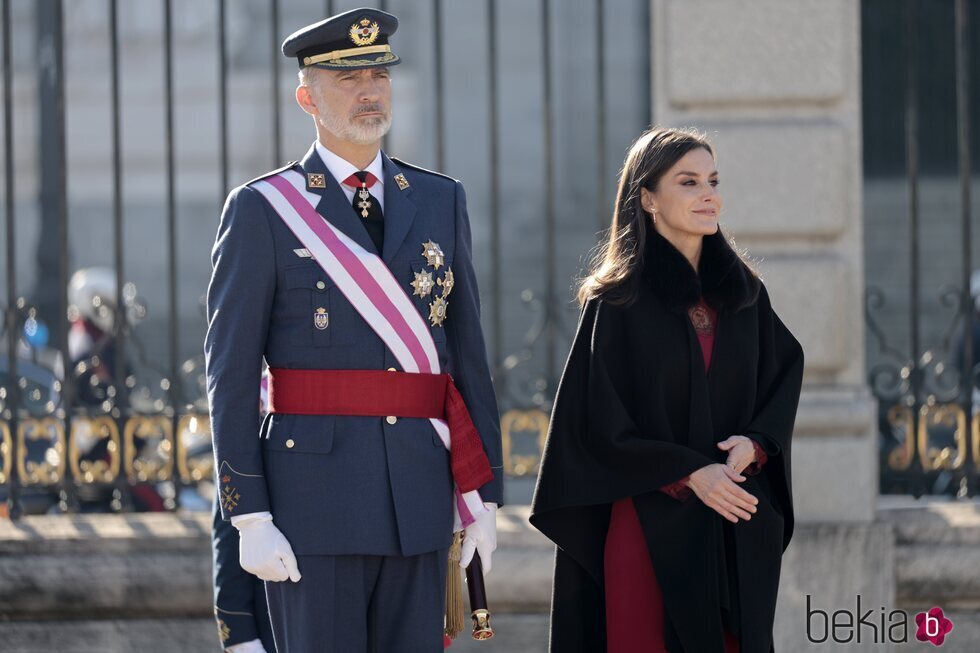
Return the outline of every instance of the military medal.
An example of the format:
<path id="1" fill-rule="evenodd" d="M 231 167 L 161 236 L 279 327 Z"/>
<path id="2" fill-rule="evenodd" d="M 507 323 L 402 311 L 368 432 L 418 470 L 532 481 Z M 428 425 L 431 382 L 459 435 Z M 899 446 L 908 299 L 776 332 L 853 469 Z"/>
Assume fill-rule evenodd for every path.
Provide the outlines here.
<path id="1" fill-rule="evenodd" d="M 362 187 L 358 190 L 358 196 L 360 200 L 357 205 L 361 210 L 361 216 L 366 219 L 369 215 L 369 210 L 372 206 L 370 200 L 370 193 L 367 189 L 366 184 L 362 183 Z"/>
<path id="2" fill-rule="evenodd" d="M 422 244 L 423 248 L 423 255 L 426 259 L 428 264 L 437 270 L 444 265 L 444 254 L 439 245 L 430 240 L 427 242 Z"/>
<path id="3" fill-rule="evenodd" d="M 429 317 L 430 321 L 433 326 L 442 326 L 445 319 L 448 303 L 441 297 L 437 297 L 434 301 L 430 303 L 430 313 Z"/>
<path id="4" fill-rule="evenodd" d="M 314 315 L 314 325 L 319 330 L 325 330 L 329 324 L 329 316 L 327 310 L 323 307 L 318 307 Z"/>
<path id="5" fill-rule="evenodd" d="M 454 275 L 451 269 L 448 268 L 443 278 L 438 279 L 437 284 L 443 288 L 442 295 L 443 298 L 448 297 L 451 292 L 454 285 Z"/>
<path id="6" fill-rule="evenodd" d="M 434 284 L 431 272 L 425 271 L 415 273 L 415 279 L 410 285 L 415 289 L 413 294 L 423 298 L 429 295 L 432 291 L 435 284 Z M 442 283 L 440 279 L 440 284 Z"/>
<path id="7" fill-rule="evenodd" d="M 446 316 L 448 305 L 446 298 L 451 291 L 454 284 L 454 279 L 452 271 L 448 267 L 443 277 L 433 281 L 432 273 L 427 271 L 416 273 L 416 280 L 411 284 L 415 290 L 415 294 L 423 298 L 431 293 L 435 285 L 442 287 L 442 295 L 434 299 L 429 305 L 430 311 L 429 320 L 433 326 L 442 326 Z M 427 264 L 437 270 L 445 265 L 445 256 L 439 244 L 431 240 L 422 244 L 423 249 L 422 254 Z"/>

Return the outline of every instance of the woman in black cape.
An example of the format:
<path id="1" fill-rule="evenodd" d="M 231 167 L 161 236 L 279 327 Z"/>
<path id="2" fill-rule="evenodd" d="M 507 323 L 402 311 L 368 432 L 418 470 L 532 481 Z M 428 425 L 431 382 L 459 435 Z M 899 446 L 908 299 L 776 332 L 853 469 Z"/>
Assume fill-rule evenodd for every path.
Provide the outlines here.
<path id="1" fill-rule="evenodd" d="M 578 293 L 583 307 L 575 339 L 559 386 L 532 507 L 531 523 L 557 544 L 551 626 L 552 652 L 770 653 L 781 556 L 791 537 L 794 523 L 790 471 L 791 439 L 803 377 L 803 349 L 773 311 L 766 288 L 718 228 L 721 205 L 713 148 L 701 133 L 661 128 L 646 132 L 632 146 L 622 170 L 609 237 Z"/>

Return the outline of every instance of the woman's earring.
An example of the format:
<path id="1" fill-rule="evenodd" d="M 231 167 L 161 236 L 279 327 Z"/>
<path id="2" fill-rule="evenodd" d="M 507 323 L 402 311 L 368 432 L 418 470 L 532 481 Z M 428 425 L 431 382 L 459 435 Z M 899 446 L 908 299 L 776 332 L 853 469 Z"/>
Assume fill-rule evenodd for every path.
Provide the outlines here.
<path id="1" fill-rule="evenodd" d="M 657 210 L 653 209 L 651 211 L 653 222 L 655 225 L 657 222 L 656 215 L 656 211 Z"/>

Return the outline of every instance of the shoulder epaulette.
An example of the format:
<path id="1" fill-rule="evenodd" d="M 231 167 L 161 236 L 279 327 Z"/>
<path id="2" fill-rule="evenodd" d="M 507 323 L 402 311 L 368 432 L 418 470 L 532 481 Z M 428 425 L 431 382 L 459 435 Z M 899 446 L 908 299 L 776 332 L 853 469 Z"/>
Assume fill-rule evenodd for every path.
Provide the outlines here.
<path id="1" fill-rule="evenodd" d="M 392 161 L 402 167 L 410 169 L 414 171 L 420 172 L 443 178 L 451 181 L 455 183 L 456 179 L 448 175 L 421 167 L 404 161 L 395 157 L 390 157 Z"/>
<path id="2" fill-rule="evenodd" d="M 293 161 L 281 167 L 267 172 L 243 184 L 246 186 L 250 185 L 256 182 L 292 168 L 298 164 L 298 161 Z"/>

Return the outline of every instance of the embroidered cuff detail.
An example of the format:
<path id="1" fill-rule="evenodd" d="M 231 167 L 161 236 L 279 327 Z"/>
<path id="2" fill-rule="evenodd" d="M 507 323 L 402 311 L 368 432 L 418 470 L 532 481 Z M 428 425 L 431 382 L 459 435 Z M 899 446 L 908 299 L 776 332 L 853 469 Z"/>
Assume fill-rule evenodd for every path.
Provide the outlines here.
<path id="1" fill-rule="evenodd" d="M 683 501 L 690 497 L 694 492 L 686 485 L 690 477 L 688 476 L 680 480 L 660 488 L 661 491 L 679 501 Z"/>
<path id="2" fill-rule="evenodd" d="M 744 469 L 742 473 L 749 475 L 754 475 L 759 473 L 766 462 L 768 458 L 767 454 L 759 443 L 753 440 L 752 442 L 755 452 L 756 460 Z"/>
<path id="3" fill-rule="evenodd" d="M 260 474 L 254 474 L 237 471 L 225 461 L 220 464 L 217 480 L 218 486 L 218 496 L 223 520 L 227 520 L 235 515 L 269 511 L 269 507 L 264 476 Z"/>

